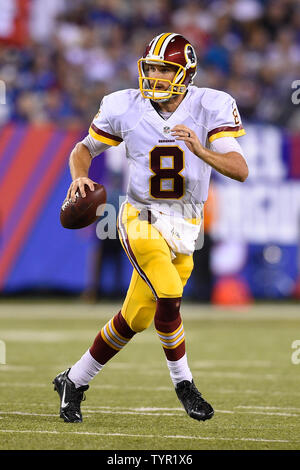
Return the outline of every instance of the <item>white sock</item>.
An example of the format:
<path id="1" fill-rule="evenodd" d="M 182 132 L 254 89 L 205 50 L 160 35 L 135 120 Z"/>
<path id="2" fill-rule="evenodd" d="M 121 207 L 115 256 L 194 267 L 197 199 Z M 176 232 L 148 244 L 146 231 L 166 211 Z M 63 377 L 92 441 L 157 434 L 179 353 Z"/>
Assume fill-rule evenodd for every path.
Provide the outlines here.
<path id="1" fill-rule="evenodd" d="M 76 388 L 88 384 L 104 366 L 97 362 L 92 356 L 88 349 L 84 354 L 71 368 L 68 375 L 69 379 L 74 383 Z"/>
<path id="2" fill-rule="evenodd" d="M 170 372 L 171 379 L 175 387 L 180 382 L 184 380 L 192 381 L 193 377 L 188 365 L 186 353 L 184 356 L 178 360 L 176 361 L 171 361 L 167 360 L 167 364 Z"/>

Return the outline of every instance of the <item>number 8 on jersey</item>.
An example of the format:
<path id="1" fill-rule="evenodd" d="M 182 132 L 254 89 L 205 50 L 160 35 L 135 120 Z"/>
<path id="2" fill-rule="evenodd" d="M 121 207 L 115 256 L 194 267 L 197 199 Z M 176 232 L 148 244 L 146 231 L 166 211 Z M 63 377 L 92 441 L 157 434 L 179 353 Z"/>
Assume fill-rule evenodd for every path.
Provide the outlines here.
<path id="1" fill-rule="evenodd" d="M 150 168 L 154 175 L 150 177 L 149 186 L 149 191 L 152 198 L 159 199 L 180 199 L 184 194 L 185 189 L 184 178 L 180 173 L 184 170 L 184 152 L 179 146 L 155 146 L 150 152 L 149 156 L 150 162 Z"/>

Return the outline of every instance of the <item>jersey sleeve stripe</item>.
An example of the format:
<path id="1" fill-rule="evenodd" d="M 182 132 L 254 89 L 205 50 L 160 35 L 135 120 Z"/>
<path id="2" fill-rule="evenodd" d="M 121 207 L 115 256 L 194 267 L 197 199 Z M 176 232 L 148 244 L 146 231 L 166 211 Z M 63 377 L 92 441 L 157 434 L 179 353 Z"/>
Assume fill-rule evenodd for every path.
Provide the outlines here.
<path id="1" fill-rule="evenodd" d="M 99 141 L 108 145 L 113 145 L 115 146 L 120 144 L 123 140 L 122 138 L 113 135 L 103 131 L 99 129 L 92 123 L 89 130 L 89 134 L 94 138 Z"/>
<path id="2" fill-rule="evenodd" d="M 247 134 L 242 126 L 238 126 L 234 127 L 224 126 L 225 127 L 220 127 L 213 130 L 208 133 L 208 138 L 209 142 L 213 142 L 215 139 L 223 137 L 237 137 Z"/>

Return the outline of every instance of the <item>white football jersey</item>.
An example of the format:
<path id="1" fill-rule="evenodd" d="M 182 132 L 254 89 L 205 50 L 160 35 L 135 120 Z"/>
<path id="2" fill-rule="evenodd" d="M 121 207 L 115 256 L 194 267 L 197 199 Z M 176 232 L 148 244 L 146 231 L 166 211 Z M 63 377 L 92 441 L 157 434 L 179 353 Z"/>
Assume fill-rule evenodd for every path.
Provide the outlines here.
<path id="1" fill-rule="evenodd" d="M 150 100 L 144 99 L 138 89 L 129 89 L 116 92 L 104 97 L 99 110 L 90 127 L 89 134 L 93 141 L 93 156 L 98 155 L 110 146 L 118 145 L 124 140 L 129 168 L 129 180 L 127 192 L 128 201 L 139 209 L 152 206 L 163 213 L 189 218 L 200 217 L 203 203 L 207 198 L 211 167 L 189 150 L 184 142 L 175 140 L 170 132 L 175 125 L 183 124 L 196 133 L 202 145 L 208 147 L 215 139 L 226 136 L 237 137 L 245 134 L 235 100 L 227 93 L 207 88 L 200 88 L 191 85 L 184 99 L 168 119 L 164 119 L 155 108 Z"/>

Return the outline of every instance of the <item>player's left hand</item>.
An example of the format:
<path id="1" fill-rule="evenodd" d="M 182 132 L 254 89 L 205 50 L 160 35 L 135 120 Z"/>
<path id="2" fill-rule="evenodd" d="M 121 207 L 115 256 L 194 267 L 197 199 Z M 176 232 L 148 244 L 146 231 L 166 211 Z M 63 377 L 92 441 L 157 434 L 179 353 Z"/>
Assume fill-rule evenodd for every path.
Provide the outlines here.
<path id="1" fill-rule="evenodd" d="M 201 156 L 202 151 L 203 153 L 204 148 L 200 142 L 195 132 L 190 129 L 186 126 L 182 124 L 174 126 L 171 130 L 171 132 L 172 136 L 176 138 L 176 140 L 181 140 L 185 142 L 189 150 L 198 156 Z"/>

